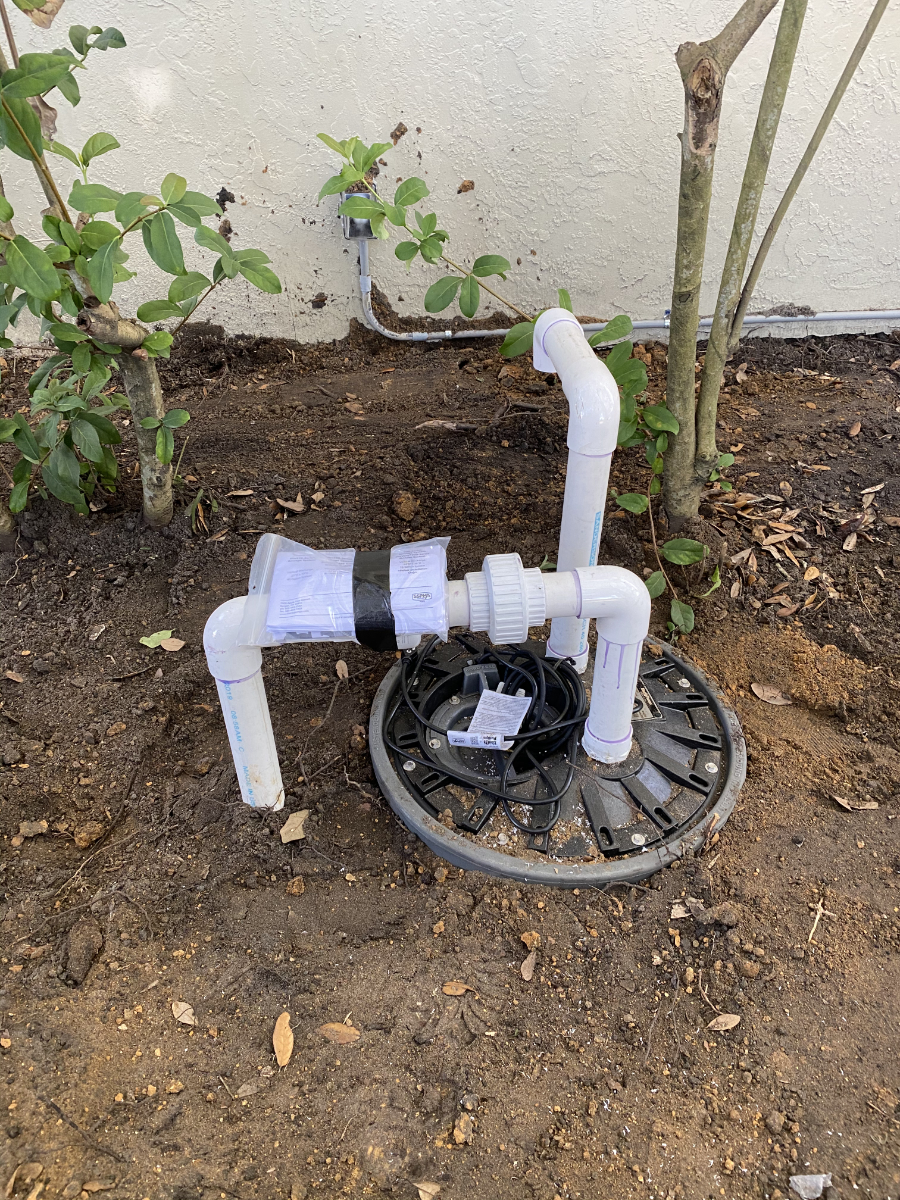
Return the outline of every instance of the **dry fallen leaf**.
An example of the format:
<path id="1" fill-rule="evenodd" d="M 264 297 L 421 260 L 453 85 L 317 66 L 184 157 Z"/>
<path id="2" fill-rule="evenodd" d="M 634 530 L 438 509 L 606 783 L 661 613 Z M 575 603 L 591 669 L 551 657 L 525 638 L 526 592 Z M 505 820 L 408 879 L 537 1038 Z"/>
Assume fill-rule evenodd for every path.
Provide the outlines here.
<path id="1" fill-rule="evenodd" d="M 741 1019 L 739 1015 L 731 1014 L 720 1014 L 707 1025 L 708 1029 L 714 1032 L 720 1032 L 727 1031 L 734 1028 L 739 1024 Z"/>
<path id="2" fill-rule="evenodd" d="M 475 991 L 470 985 L 457 981 L 447 981 L 442 986 L 442 991 L 445 995 L 452 996 L 462 996 L 468 991 Z"/>
<path id="3" fill-rule="evenodd" d="M 240 1099 L 245 1099 L 255 1094 L 264 1086 L 263 1081 L 257 1079 L 253 1079 L 247 1081 L 238 1088 L 235 1093 L 235 1098 Z"/>
<path id="4" fill-rule="evenodd" d="M 294 1046 L 294 1036 L 290 1023 L 290 1014 L 286 1011 L 281 1013 L 276 1022 L 273 1034 L 273 1046 L 277 1062 L 279 1067 L 285 1067 L 290 1061 Z"/>
<path id="5" fill-rule="evenodd" d="M 860 433 L 861 429 L 861 422 L 857 419 L 851 426 L 849 430 L 849 436 L 854 437 Z"/>
<path id="6" fill-rule="evenodd" d="M 520 972 L 521 976 L 526 982 L 530 982 L 533 977 L 536 965 L 536 949 L 532 949 L 524 961 L 520 964 Z"/>
<path id="7" fill-rule="evenodd" d="M 232 491 L 226 494 L 229 497 L 241 497 L 253 495 L 255 490 L 246 488 Z"/>
<path id="8" fill-rule="evenodd" d="M 24 676 L 10 670 L 5 670 L 5 677 L 10 680 L 17 683 L 24 683 Z"/>
<path id="9" fill-rule="evenodd" d="M 302 839 L 305 837 L 305 822 L 309 815 L 310 809 L 305 809 L 298 812 L 292 813 L 287 819 L 281 830 L 281 840 L 283 844 Z"/>
<path id="10" fill-rule="evenodd" d="M 741 581 L 738 579 L 733 582 L 730 589 L 730 594 L 731 598 L 737 598 L 741 592 Z"/>
<path id="11" fill-rule="evenodd" d="M 756 696 L 766 703 L 774 705 L 792 705 L 792 700 L 777 689 L 770 685 L 760 684 L 753 682 L 751 685 L 751 689 Z"/>
<path id="12" fill-rule="evenodd" d="M 787 499 L 792 495 L 793 489 L 791 483 L 787 481 L 783 481 L 779 483 L 779 490 Z"/>
<path id="13" fill-rule="evenodd" d="M 740 383 L 744 382 L 747 377 L 747 368 L 748 364 L 745 362 L 740 364 L 735 373 L 735 382 Z"/>
<path id="14" fill-rule="evenodd" d="M 113 1179 L 92 1179 L 82 1183 L 82 1191 L 91 1194 L 99 1192 L 113 1190 L 116 1186 L 116 1181 Z"/>
<path id="15" fill-rule="evenodd" d="M 861 493 L 864 496 L 877 493 L 881 491 L 885 488 L 885 482 L 863 489 Z"/>
<path id="16" fill-rule="evenodd" d="M 339 679 L 343 680 L 347 680 L 349 674 L 347 665 L 344 660 L 338 660 L 336 664 L 336 673 Z"/>
<path id="17" fill-rule="evenodd" d="M 174 1001 L 171 1006 L 173 1015 L 178 1022 L 190 1026 L 196 1026 L 196 1021 L 192 1005 L 187 1002 L 181 1001 Z"/>
<path id="18" fill-rule="evenodd" d="M 885 516 L 881 518 L 885 524 L 892 527 L 900 527 L 900 516 Z"/>
<path id="19" fill-rule="evenodd" d="M 174 637 L 165 639 L 159 643 L 162 649 L 168 652 L 176 652 L 183 648 L 185 644 L 185 641 Z"/>
<path id="20" fill-rule="evenodd" d="M 302 495 L 298 492 L 296 500 L 292 501 L 283 500 L 278 497 L 277 504 L 289 511 L 296 513 L 302 513 L 306 511 L 306 506 L 302 499 Z"/>
<path id="21" fill-rule="evenodd" d="M 670 919 L 680 919 L 690 916 L 689 910 L 682 902 L 675 902 L 672 907 L 670 915 Z"/>
<path id="22" fill-rule="evenodd" d="M 419 1200 L 433 1200 L 441 1190 L 441 1185 L 437 1183 L 427 1182 L 420 1182 L 416 1184 L 419 1194 Z"/>
<path id="23" fill-rule="evenodd" d="M 846 538 L 843 543 L 842 550 L 850 552 L 854 550 L 858 539 L 858 535 L 856 531 L 852 531 Z"/>
<path id="24" fill-rule="evenodd" d="M 318 1032 L 330 1041 L 343 1045 L 351 1044 L 359 1040 L 361 1035 L 359 1030 L 352 1026 L 341 1023 L 328 1023 L 318 1027 Z"/>
<path id="25" fill-rule="evenodd" d="M 878 809 L 879 805 L 877 801 L 853 801 L 832 793 L 832 797 L 838 805 L 848 812 Z"/>
<path id="26" fill-rule="evenodd" d="M 819 568 L 814 566 L 811 566 L 806 569 L 803 576 L 804 580 L 808 582 L 816 579 L 820 576 L 821 572 Z"/>

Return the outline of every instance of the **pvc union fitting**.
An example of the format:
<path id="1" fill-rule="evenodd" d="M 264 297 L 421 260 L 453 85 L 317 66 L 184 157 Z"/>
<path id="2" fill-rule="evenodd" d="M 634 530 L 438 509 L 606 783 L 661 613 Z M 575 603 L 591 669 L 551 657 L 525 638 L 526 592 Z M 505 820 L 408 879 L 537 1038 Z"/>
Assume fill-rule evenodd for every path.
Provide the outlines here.
<path id="1" fill-rule="evenodd" d="M 546 609 L 543 580 L 540 570 L 536 568 L 525 570 L 518 554 L 488 555 L 483 561 L 483 572 L 487 587 L 490 615 L 488 629 L 490 639 L 495 644 L 506 644 L 526 641 L 530 627 L 542 625 L 545 620 Z"/>

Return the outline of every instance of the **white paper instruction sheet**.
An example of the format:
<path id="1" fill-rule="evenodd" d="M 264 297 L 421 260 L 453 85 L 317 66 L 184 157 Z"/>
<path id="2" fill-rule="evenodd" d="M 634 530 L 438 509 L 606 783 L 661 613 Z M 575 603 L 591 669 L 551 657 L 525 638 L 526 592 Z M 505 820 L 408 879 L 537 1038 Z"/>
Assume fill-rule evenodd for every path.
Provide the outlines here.
<path id="1" fill-rule="evenodd" d="M 390 551 L 390 598 L 397 633 L 436 633 L 446 639 L 448 622 L 446 607 L 446 550 L 444 544 L 436 540 L 395 546 Z"/>
<path id="2" fill-rule="evenodd" d="M 300 640 L 355 641 L 353 593 L 353 573 L 354 549 L 319 551 L 304 547 L 296 552 L 282 552 L 278 554 L 273 569 L 266 627 L 274 633 L 288 633 Z"/>
<path id="3" fill-rule="evenodd" d="M 447 736 L 451 745 L 509 750 L 512 745 L 507 739 L 518 733 L 531 703 L 531 696 L 517 696 L 486 690 L 481 695 L 467 731 L 449 731 Z"/>

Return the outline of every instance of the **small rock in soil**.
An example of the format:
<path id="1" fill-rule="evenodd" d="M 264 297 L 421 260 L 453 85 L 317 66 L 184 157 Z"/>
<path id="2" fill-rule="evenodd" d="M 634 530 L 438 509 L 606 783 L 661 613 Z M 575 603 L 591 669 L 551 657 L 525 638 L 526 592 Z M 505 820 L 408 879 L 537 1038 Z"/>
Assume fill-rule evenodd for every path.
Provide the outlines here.
<path id="1" fill-rule="evenodd" d="M 761 968 L 759 963 L 741 960 L 738 965 L 738 969 L 741 976 L 748 979 L 754 979 L 758 977 Z"/>
<path id="2" fill-rule="evenodd" d="M 26 821 L 28 820 L 19 823 L 19 835 L 25 838 L 31 838 L 46 833 L 48 829 L 48 824 L 46 820 Z"/>
<path id="3" fill-rule="evenodd" d="M 402 520 L 410 520 L 417 514 L 419 507 L 419 502 L 410 492 L 404 491 L 399 491 L 393 495 L 392 503 L 395 514 Z"/>
<path id="4" fill-rule="evenodd" d="M 773 1111 L 766 1116 L 765 1121 L 766 1128 L 774 1135 L 778 1134 L 782 1131 L 785 1121 L 785 1114 L 777 1111 Z"/>
<path id="5" fill-rule="evenodd" d="M 98 822 L 90 821 L 76 827 L 73 835 L 76 846 L 82 850 L 86 849 L 102 835 L 104 831 L 103 825 Z"/>
<path id="6" fill-rule="evenodd" d="M 66 974 L 76 984 L 81 984 L 85 979 L 92 964 L 103 946 L 103 937 L 98 924 L 92 917 L 82 917 L 71 929 L 68 936 L 66 959 Z"/>
<path id="7" fill-rule="evenodd" d="M 805 1175 L 791 1176 L 789 1181 L 791 1189 L 803 1200 L 818 1200 L 822 1195 L 824 1190 L 831 1187 L 832 1178 L 830 1174 Z"/>

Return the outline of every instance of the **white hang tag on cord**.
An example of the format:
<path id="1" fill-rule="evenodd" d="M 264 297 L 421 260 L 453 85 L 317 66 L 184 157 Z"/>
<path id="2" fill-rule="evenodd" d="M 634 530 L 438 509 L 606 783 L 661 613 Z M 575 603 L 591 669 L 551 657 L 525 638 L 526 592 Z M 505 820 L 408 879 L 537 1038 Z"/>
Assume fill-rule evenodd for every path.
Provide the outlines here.
<path id="1" fill-rule="evenodd" d="M 486 689 L 481 695 L 467 731 L 449 731 L 447 735 L 450 744 L 463 747 L 508 750 L 514 745 L 508 738 L 517 735 L 531 703 L 531 696 L 514 696 Z"/>

